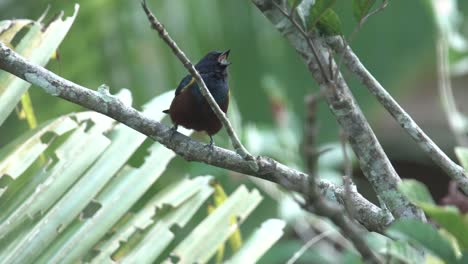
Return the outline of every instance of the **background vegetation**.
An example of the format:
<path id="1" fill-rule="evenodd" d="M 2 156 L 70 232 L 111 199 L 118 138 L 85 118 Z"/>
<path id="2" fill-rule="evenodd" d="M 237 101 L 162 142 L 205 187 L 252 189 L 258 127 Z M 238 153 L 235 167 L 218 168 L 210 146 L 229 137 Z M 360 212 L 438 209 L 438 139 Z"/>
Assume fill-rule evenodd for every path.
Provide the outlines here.
<path id="1" fill-rule="evenodd" d="M 318 90 L 298 56 L 280 35 L 249 1 L 201 0 L 197 1 L 150 1 L 152 8 L 190 58 L 195 61 L 209 51 L 231 49 L 230 85 L 232 94 L 236 101 L 245 127 L 256 127 L 261 131 L 275 128 L 274 104 L 279 103 L 292 111 L 290 116 L 292 132 L 285 135 L 285 142 L 292 142 L 291 150 L 298 150 L 301 139 L 304 116 L 304 96 Z M 114 0 L 85 0 L 79 2 L 81 7 L 77 19 L 59 49 L 60 59 L 49 62 L 48 68 L 65 78 L 88 87 L 97 87 L 103 83 L 109 85 L 113 94 L 124 87 L 130 88 L 134 97 L 134 105 L 138 108 L 155 96 L 176 87 L 180 78 L 186 74 L 185 70 L 165 45 L 149 27 L 138 1 Z M 452 153 L 453 141 L 440 107 L 436 91 L 435 64 L 434 24 L 426 4 L 421 1 L 392 1 L 385 11 L 371 18 L 357 36 L 352 46 L 363 62 L 375 76 L 413 116 L 435 141 L 444 147 L 448 153 Z M 390 157 L 398 165 L 397 169 L 403 177 L 423 177 L 431 172 L 434 176 L 439 173 L 413 145 L 402 133 L 398 127 L 376 103 L 369 93 L 358 84 L 357 80 L 350 80 L 350 86 Z M 64 9 L 67 16 L 72 13 L 73 3 L 66 1 L 52 0 L 0 0 L 0 20 L 15 18 L 38 18 L 50 4 L 49 15 Z M 211 174 L 216 176 L 228 192 L 232 192 L 240 183 L 251 184 L 246 178 L 218 169 L 199 164 L 190 164 L 176 158 L 168 172 L 178 178 L 187 172 L 193 175 Z M 66 113 L 82 110 L 75 105 L 49 96 L 38 89 L 31 89 L 30 93 L 39 123 Z M 270 259 L 287 260 L 302 244 L 292 229 L 262 260 L 267 264 Z M 318 118 L 320 128 L 319 143 L 323 144 L 337 142 L 339 137 L 338 129 L 325 104 L 321 102 Z M 278 205 L 267 197 L 244 225 L 245 230 L 251 230 L 267 218 L 279 216 Z M 13 114 L 0 129 L 0 147 L 5 146 L 19 134 L 28 130 L 26 123 Z M 335 10 L 340 14 L 345 34 L 349 35 L 355 26 L 351 11 L 351 1 L 337 1 Z M 457 77 L 454 82 L 458 100 L 468 98 L 463 86 L 466 77 Z M 268 141 L 267 134 L 259 133 L 261 139 L 248 141 L 250 150 L 265 151 L 260 141 Z M 284 155 L 273 151 L 272 155 L 287 163 L 301 166 L 296 156 Z M 145 150 L 144 146 L 130 163 L 136 166 L 141 164 Z M 228 146 L 225 133 L 221 132 L 215 139 L 219 144 Z M 461 11 L 468 14 L 468 1 L 459 1 Z M 201 140 L 209 140 L 203 135 L 194 135 Z M 446 188 L 443 184 L 438 191 L 431 189 L 434 193 Z M 252 138 L 247 132 L 243 139 Z"/>

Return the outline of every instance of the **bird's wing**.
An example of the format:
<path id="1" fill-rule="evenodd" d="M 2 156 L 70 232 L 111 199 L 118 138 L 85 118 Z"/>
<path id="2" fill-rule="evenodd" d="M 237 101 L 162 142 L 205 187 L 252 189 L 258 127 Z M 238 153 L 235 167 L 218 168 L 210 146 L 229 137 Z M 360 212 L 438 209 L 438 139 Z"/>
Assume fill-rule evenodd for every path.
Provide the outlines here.
<path id="1" fill-rule="evenodd" d="M 186 75 L 179 84 L 177 88 L 176 89 L 175 94 L 176 96 L 180 94 L 181 92 L 187 88 L 191 87 L 192 85 L 196 83 L 196 80 L 190 75 Z"/>

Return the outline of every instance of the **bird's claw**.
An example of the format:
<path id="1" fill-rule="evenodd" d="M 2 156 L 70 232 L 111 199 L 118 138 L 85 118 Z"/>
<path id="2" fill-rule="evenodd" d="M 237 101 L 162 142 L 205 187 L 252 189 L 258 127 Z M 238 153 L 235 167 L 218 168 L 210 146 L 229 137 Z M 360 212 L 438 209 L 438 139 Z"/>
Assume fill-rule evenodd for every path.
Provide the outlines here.
<path id="1" fill-rule="evenodd" d="M 210 135 L 210 143 L 206 145 L 205 146 L 205 147 L 210 149 L 213 150 L 214 150 L 214 147 L 215 145 L 213 137 Z"/>
<path id="2" fill-rule="evenodd" d="M 178 126 L 179 125 L 175 124 L 171 127 L 170 131 L 171 129 L 171 138 L 174 137 L 174 136 L 177 131 Z"/>

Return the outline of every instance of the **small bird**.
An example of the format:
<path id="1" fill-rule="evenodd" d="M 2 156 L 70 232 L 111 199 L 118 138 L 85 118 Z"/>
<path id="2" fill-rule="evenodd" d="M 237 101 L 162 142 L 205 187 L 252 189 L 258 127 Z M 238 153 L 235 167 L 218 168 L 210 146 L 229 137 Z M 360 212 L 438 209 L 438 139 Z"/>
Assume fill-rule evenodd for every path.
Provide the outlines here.
<path id="1" fill-rule="evenodd" d="M 222 127 L 222 123 L 215 114 L 200 91 L 197 82 L 191 75 L 186 75 L 179 84 L 175 92 L 175 96 L 168 110 L 162 112 L 169 114 L 174 125 L 172 130 L 176 131 L 179 125 L 189 129 L 193 129 L 197 131 L 205 131 L 210 137 L 210 142 L 209 146 L 213 146 L 214 141 L 212 136 L 218 132 Z M 229 102 L 228 73 L 227 68 L 231 63 L 227 61 L 230 50 L 222 52 L 216 51 L 211 51 L 194 66 L 200 74 L 210 92 L 223 112 L 226 113 L 228 108 Z"/>

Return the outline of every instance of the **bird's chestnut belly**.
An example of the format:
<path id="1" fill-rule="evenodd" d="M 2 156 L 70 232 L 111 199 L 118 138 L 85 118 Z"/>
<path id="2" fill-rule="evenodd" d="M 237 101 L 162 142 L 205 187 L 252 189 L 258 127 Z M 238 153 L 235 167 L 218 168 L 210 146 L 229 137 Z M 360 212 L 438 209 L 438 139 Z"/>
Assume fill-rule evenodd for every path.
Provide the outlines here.
<path id="1" fill-rule="evenodd" d="M 212 110 L 206 101 L 200 102 L 194 98 L 190 92 L 185 91 L 174 98 L 169 109 L 171 120 L 172 118 L 173 123 L 177 124 L 189 129 L 193 129 L 197 131 L 206 131 L 210 135 L 216 134 L 222 127 L 222 124 Z M 229 101 L 227 99 L 225 103 L 220 104 L 220 108 L 225 112 L 227 111 Z"/>

